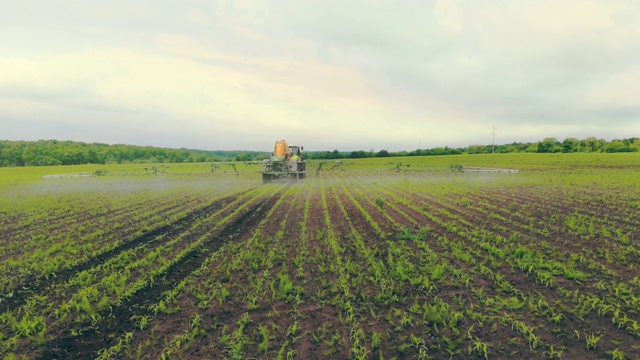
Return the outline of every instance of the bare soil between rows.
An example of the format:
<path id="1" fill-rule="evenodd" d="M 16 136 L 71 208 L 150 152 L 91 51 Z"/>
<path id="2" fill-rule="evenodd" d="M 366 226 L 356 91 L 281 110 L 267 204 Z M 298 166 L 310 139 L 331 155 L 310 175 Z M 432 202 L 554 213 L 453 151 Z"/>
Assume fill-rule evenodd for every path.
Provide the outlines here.
<path id="1" fill-rule="evenodd" d="M 128 300 L 108 311 L 101 313 L 103 320 L 95 324 L 87 323 L 82 326 L 77 337 L 65 330 L 60 336 L 43 346 L 44 352 L 39 358 L 43 359 L 81 359 L 95 357 L 98 351 L 115 344 L 118 339 L 111 336 L 114 330 L 121 334 L 135 330 L 136 326 L 132 318 L 137 315 L 145 315 L 148 311 L 147 306 L 160 299 L 163 293 L 174 288 L 183 279 L 195 270 L 199 268 L 206 258 L 226 243 L 234 240 L 244 231 L 253 227 L 277 200 L 277 196 L 267 200 L 263 200 L 253 206 L 218 233 L 213 235 L 203 244 L 201 249 L 192 250 L 179 260 L 169 267 L 163 277 L 155 280 L 151 285 L 137 292 Z M 171 226 L 163 227 L 157 233 L 177 232 L 181 228 L 198 217 L 222 206 L 219 201 L 202 209 L 198 209 L 187 216 L 182 221 L 175 224 L 175 228 Z"/>

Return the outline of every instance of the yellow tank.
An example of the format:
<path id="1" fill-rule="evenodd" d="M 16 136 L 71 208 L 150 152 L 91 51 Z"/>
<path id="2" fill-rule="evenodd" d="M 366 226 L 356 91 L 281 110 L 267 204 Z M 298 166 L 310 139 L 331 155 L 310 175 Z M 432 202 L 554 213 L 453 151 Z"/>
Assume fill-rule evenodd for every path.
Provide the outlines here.
<path id="1" fill-rule="evenodd" d="M 289 154 L 289 149 L 288 145 L 285 140 L 280 140 L 276 142 L 275 147 L 274 156 L 278 158 L 281 158 Z"/>

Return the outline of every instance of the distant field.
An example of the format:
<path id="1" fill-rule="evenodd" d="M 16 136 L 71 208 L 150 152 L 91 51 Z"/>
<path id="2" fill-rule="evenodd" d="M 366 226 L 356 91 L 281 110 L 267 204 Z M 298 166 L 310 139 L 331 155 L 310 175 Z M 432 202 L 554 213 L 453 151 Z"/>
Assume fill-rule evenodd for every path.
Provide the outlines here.
<path id="1" fill-rule="evenodd" d="M 312 162 L 306 180 L 262 185 L 258 164 L 220 164 L 96 165 L 0 169 L 0 357 L 34 359 L 132 358 L 327 359 L 502 359 L 507 358 L 640 359 L 640 153 L 599 154 L 511 154 L 392 158 Z M 518 174 L 466 173 L 456 166 L 517 169 Z M 93 173 L 98 169 L 107 175 L 87 178 L 43 179 L 43 175 Z"/>

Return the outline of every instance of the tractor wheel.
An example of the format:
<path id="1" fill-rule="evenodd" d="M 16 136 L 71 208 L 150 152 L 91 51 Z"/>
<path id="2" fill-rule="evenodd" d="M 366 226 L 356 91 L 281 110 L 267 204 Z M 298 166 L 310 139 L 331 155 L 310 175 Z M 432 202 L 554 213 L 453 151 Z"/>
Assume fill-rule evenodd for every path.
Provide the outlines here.
<path id="1" fill-rule="evenodd" d="M 298 170 L 300 173 L 300 179 L 302 179 L 306 178 L 306 165 L 305 163 L 301 163 Z"/>
<path id="2" fill-rule="evenodd" d="M 271 174 L 262 174 L 262 176 L 263 184 L 267 184 L 271 183 Z"/>

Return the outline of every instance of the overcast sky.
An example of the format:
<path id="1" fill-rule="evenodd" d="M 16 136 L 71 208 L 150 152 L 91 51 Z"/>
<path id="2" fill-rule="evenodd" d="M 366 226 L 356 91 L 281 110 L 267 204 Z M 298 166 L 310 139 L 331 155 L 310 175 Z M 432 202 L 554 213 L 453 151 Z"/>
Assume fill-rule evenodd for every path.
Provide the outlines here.
<path id="1" fill-rule="evenodd" d="M 496 127 L 496 143 L 591 136 L 608 139 L 640 136 L 640 1 L 518 0 L 465 1 L 387 0 L 243 0 L 213 1 L 179 0 L 37 0 L 0 0 L 0 139 L 19 140 L 51 139 L 206 149 L 270 150 L 277 139 L 305 146 L 305 150 L 398 150 L 491 143 L 492 126 Z"/>

